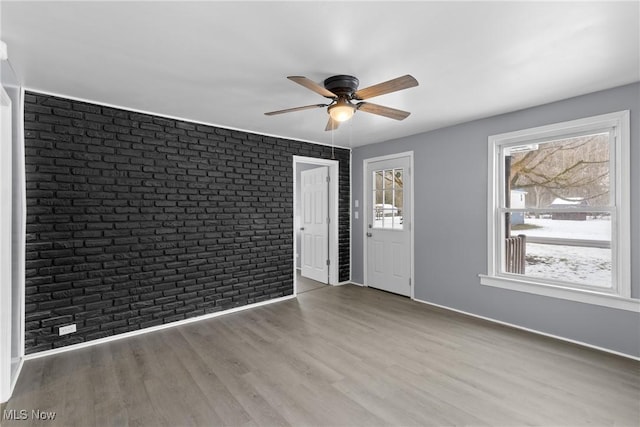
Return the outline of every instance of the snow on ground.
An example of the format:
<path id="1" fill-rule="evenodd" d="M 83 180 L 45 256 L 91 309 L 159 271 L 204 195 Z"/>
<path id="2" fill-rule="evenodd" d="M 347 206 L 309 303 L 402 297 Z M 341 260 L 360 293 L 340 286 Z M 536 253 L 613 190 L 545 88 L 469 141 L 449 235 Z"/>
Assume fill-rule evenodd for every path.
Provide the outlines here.
<path id="1" fill-rule="evenodd" d="M 526 260 L 525 275 L 604 287 L 611 287 L 611 250 L 607 248 L 584 247 L 531 243 L 527 242 L 526 249 Z M 511 234 L 523 234 L 533 237 L 546 237 L 609 241 L 611 234 L 611 222 L 607 219 L 590 219 L 583 221 L 525 218 L 525 224 L 532 224 L 541 227 L 527 230 L 514 230 Z"/>
<path id="2" fill-rule="evenodd" d="M 528 236 L 565 238 L 576 239 L 599 240 L 610 240 L 611 232 L 611 221 L 608 219 L 590 219 L 583 221 L 525 218 L 525 225 L 528 224 L 543 227 L 526 230 L 515 230 L 511 234 L 524 234 Z"/>
<path id="3" fill-rule="evenodd" d="M 525 274 L 537 277 L 605 287 L 611 287 L 611 250 L 602 248 L 581 247 L 526 243 L 526 259 Z"/>

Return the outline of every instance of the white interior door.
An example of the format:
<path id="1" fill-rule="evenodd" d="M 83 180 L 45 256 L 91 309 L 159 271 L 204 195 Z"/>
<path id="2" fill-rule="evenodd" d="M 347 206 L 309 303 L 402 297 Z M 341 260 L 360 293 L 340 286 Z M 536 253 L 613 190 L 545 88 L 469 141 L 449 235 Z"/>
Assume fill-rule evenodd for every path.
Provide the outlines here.
<path id="1" fill-rule="evenodd" d="M 329 191 L 328 173 L 329 169 L 326 165 L 317 168 L 301 172 L 301 235 L 301 272 L 302 276 L 324 283 L 328 282 L 329 269 L 328 262 L 329 258 L 328 245 L 329 221 L 328 217 Z"/>
<path id="2" fill-rule="evenodd" d="M 411 158 L 407 156 L 375 161 L 367 161 L 366 166 L 366 198 L 367 204 L 366 221 L 366 259 L 367 277 L 366 281 L 368 286 L 411 297 L 411 199 L 411 181 L 410 172 Z"/>
<path id="3" fill-rule="evenodd" d="M 12 265 L 11 261 L 12 227 L 12 153 L 11 148 L 12 144 L 11 131 L 11 101 L 4 89 L 0 87 L 0 229 L 0 402 L 5 402 L 9 398 L 11 390 L 11 321 L 12 317 L 11 296 L 12 284 L 11 279 Z"/>

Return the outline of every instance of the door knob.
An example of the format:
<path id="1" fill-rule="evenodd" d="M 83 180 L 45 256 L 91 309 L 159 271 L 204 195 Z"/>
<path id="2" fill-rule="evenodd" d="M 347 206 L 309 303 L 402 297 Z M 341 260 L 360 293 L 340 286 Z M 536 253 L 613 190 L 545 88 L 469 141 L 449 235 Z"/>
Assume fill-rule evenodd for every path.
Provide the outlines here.
<path id="1" fill-rule="evenodd" d="M 300 227 L 300 231 L 304 231 L 306 229 L 304 227 Z"/>
<path id="2" fill-rule="evenodd" d="M 372 233 L 368 232 L 366 234 L 367 237 L 372 237 Z"/>

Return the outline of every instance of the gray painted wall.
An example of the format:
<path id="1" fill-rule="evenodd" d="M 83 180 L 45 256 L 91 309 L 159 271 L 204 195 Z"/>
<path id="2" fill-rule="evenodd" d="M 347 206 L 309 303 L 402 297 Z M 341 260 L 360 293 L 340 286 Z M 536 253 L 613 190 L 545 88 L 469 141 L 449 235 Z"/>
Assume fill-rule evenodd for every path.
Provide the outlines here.
<path id="1" fill-rule="evenodd" d="M 640 154 L 640 82 L 554 103 L 458 125 L 383 143 L 355 148 L 352 153 L 352 199 L 363 199 L 363 160 L 372 157 L 414 150 L 415 180 L 415 295 L 418 299 L 620 352 L 640 357 L 640 313 L 614 309 L 479 285 L 478 273 L 487 273 L 487 138 L 491 135 L 623 110 L 631 110 L 631 219 L 632 298 L 640 298 Z M 363 284 L 363 215 L 361 211 L 360 219 L 352 218 L 352 280 Z"/>

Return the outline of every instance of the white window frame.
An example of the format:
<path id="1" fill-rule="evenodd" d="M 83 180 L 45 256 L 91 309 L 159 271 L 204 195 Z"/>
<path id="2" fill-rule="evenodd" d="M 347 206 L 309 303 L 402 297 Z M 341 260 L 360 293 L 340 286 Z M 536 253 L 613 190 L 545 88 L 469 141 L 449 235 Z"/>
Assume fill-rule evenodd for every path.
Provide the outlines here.
<path id="1" fill-rule="evenodd" d="M 630 236 L 630 112 L 627 110 L 490 136 L 488 142 L 488 254 L 487 275 L 479 274 L 481 284 L 495 287 L 632 311 L 640 311 L 640 300 L 631 297 Z M 613 206 L 611 210 L 612 220 L 611 240 L 612 258 L 612 288 L 604 291 L 530 276 L 501 273 L 503 247 L 501 227 L 503 227 L 503 210 L 500 205 L 502 162 L 502 149 L 509 146 L 573 136 L 610 128 L 614 138 L 611 142 L 613 165 L 610 171 Z"/>

